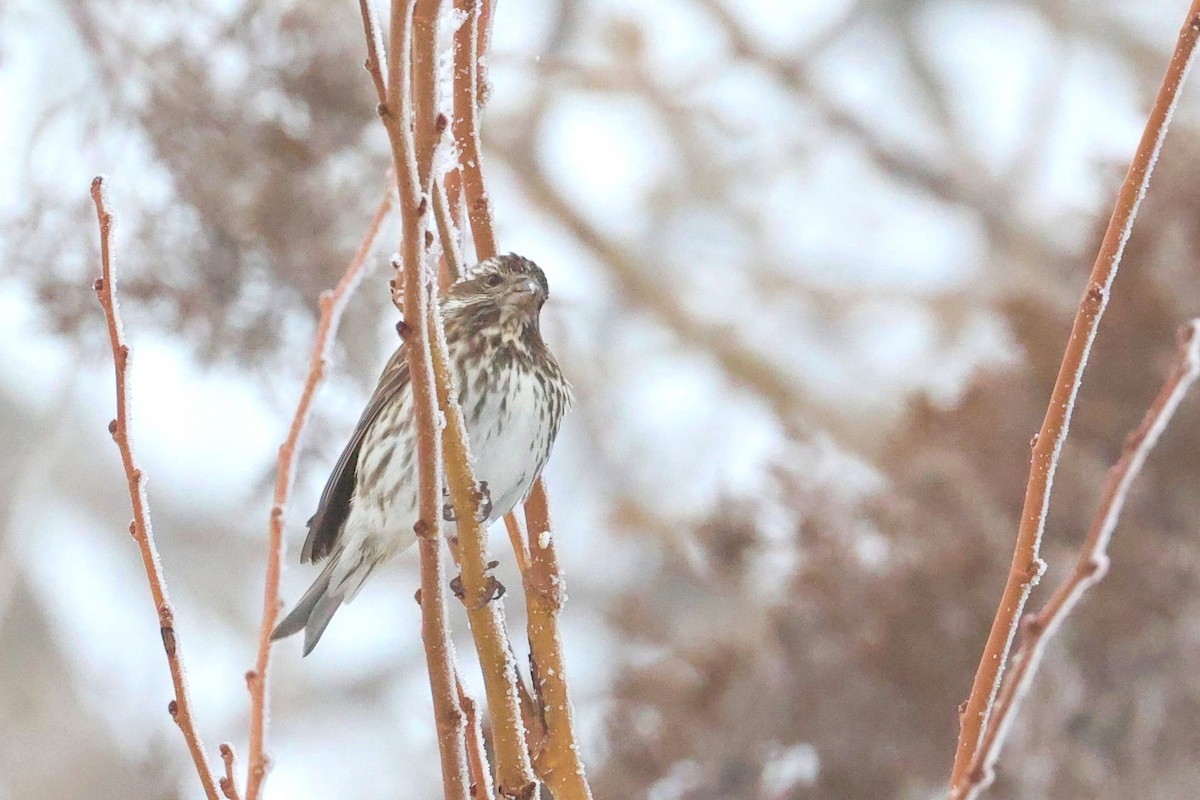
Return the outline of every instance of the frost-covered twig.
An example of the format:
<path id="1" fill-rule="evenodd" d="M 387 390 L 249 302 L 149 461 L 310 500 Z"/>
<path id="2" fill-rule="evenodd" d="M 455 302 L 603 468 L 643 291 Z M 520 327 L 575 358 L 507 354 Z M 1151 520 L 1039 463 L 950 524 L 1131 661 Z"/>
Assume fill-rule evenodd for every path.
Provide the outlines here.
<path id="1" fill-rule="evenodd" d="M 537 742 L 533 758 L 533 769 L 559 799 L 591 798 L 578 749 L 570 707 L 557 620 L 563 583 L 549 531 L 548 503 L 543 482 L 539 479 L 524 509 L 529 528 L 545 538 L 547 547 L 521 541 L 519 523 L 511 513 L 505 521 L 522 576 L 526 596 L 534 689 L 545 730 L 530 739 Z M 464 20 L 454 35 L 454 115 L 452 131 L 460 157 L 461 185 L 478 259 L 493 257 L 497 252 L 490 202 L 483 175 L 480 148 L 479 110 L 484 98 L 486 53 L 492 13 L 491 3 L 484 0 L 455 0 L 455 8 Z"/>
<path id="2" fill-rule="evenodd" d="M 458 245 L 458 237 L 452 212 L 447 197 L 447 191 L 444 183 L 435 179 L 433 186 L 435 219 L 442 245 L 445 270 L 444 285 L 448 286 L 459 280 L 463 273 L 463 267 L 461 251 Z"/>
<path id="3" fill-rule="evenodd" d="M 528 532 L 529 568 L 524 574 L 525 592 L 527 599 L 527 628 L 531 658 L 532 681 L 545 724 L 545 734 L 539 751 L 534 754 L 534 766 L 539 778 L 549 786 L 555 800 L 590 800 L 592 796 L 579 752 L 557 619 L 565 598 L 565 588 L 557 558 L 549 511 L 549 502 L 543 482 L 539 479 L 524 507 Z"/>
<path id="4" fill-rule="evenodd" d="M 1130 488 L 1187 392 L 1200 374 L 1200 319 L 1195 319 L 1181 330 L 1179 352 L 1171 373 L 1139 425 L 1127 438 L 1120 458 L 1109 472 L 1100 506 L 1093 520 L 1074 569 L 1038 613 L 1027 615 L 1021 622 L 1020 641 L 996 701 L 975 768 L 970 771 L 965 797 L 973 798 L 991 783 L 995 766 L 1022 702 L 1028 693 L 1050 640 L 1089 589 L 1103 578 L 1109 567 L 1107 550 Z"/>
<path id="5" fill-rule="evenodd" d="M 458 552 L 464 600 L 482 671 L 491 718 L 495 752 L 497 789 L 502 797 L 524 798 L 533 796 L 536 786 L 519 705 L 518 674 L 505 628 L 501 600 L 493 598 L 496 588 L 488 568 L 486 531 L 477 514 L 479 499 L 469 460 L 465 423 L 451 390 L 453 380 L 443 333 L 438 325 L 432 332 L 438 400 L 446 420 L 443 436 L 447 454 L 446 480 L 457 522 Z"/>
<path id="6" fill-rule="evenodd" d="M 133 517 L 129 530 L 138 546 L 160 626 L 161 637 L 171 676 L 175 695 L 167 709 L 184 736 L 196 770 L 208 800 L 219 800 L 217 785 L 192 717 L 191 702 L 174 624 L 174 610 L 169 598 L 152 529 L 142 470 L 135 464 L 129 420 L 128 374 L 130 350 L 125 340 L 117 299 L 111 245 L 113 217 L 107 201 L 103 175 L 92 180 L 91 194 L 97 213 L 100 235 L 102 276 L 93 284 L 105 314 L 115 367 L 116 415 L 108 428 L 120 452 L 132 505 Z"/>
<path id="7" fill-rule="evenodd" d="M 466 721 L 466 740 L 469 770 L 472 782 L 471 795 L 475 798 L 493 798 L 495 794 L 485 747 L 480 716 L 476 702 L 466 691 L 456 671 L 456 682 L 459 704 Z"/>
<path id="8" fill-rule="evenodd" d="M 421 567 L 422 636 L 428 668 L 446 800 L 467 800 L 470 796 L 464 717 L 458 702 L 446 598 L 446 573 L 440 540 L 442 451 L 435 418 L 437 409 L 430 344 L 429 313 L 433 283 L 426 264 L 423 238 L 428 207 L 428 180 L 417 165 L 431 162 L 435 141 L 428 135 L 433 126 L 413 125 L 414 109 L 412 91 L 434 92 L 433 78 L 413 80 L 413 27 L 435 28 L 426 23 L 437 18 L 438 0 L 392 0 L 389 35 L 388 78 L 383 79 L 378 28 L 368 3 L 361 3 L 368 53 L 367 67 L 381 97 L 378 110 L 390 141 L 398 190 L 401 221 L 400 259 L 393 287 L 393 300 L 401 309 L 405 322 L 404 343 L 413 395 L 414 419 L 416 424 L 419 495 L 419 519 L 416 530 Z M 429 149 L 429 158 L 418 158 L 418 149 Z M 413 18 L 418 15 L 426 22 L 414 27 Z M 431 62 L 420 65 L 427 71 L 434 70 Z M 432 109 L 432 103 L 422 102 L 421 107 Z M 422 46 L 421 53 L 432 52 Z"/>
<path id="9" fill-rule="evenodd" d="M 1044 569 L 1039 553 L 1053 479 L 1090 349 L 1106 306 L 1115 276 L 1141 200 L 1146 190 L 1200 34 L 1200 0 L 1193 0 L 1136 152 L 1119 194 L 1085 292 L 1080 302 L 1046 414 L 1034 443 L 1030 472 L 1012 565 L 967 701 L 960 716 L 960 732 L 950 782 L 950 800 L 961 800 L 981 776 L 972 776 L 988 725 L 993 703 L 1026 600 Z"/>
<path id="10" fill-rule="evenodd" d="M 219 786 L 226 800 L 241 800 L 236 781 L 236 755 L 231 744 L 226 742 L 219 746 L 220 755 L 224 764 L 225 775 L 219 779 Z"/>
<path id="11" fill-rule="evenodd" d="M 275 627 L 280 609 L 279 586 L 285 544 L 284 535 L 287 507 L 295 480 L 297 451 L 310 417 L 312 401 L 326 372 L 335 335 L 347 302 L 361 280 L 363 268 L 392 205 L 392 193 L 389 186 L 385 191 L 362 243 L 335 288 L 322 293 L 319 300 L 320 312 L 307 375 L 287 437 L 279 449 L 273 503 L 269 521 L 267 562 L 263 610 L 256 661 L 253 668 L 247 672 L 246 679 L 251 698 L 249 753 L 247 769 L 246 800 L 258 800 L 269 764 L 265 749 L 267 714 L 268 671 L 272 644 L 271 634 Z"/>
<path id="12" fill-rule="evenodd" d="M 454 9 L 463 21 L 453 35 L 453 116 L 451 128 L 460 159 L 461 184 L 478 259 L 483 260 L 496 255 L 497 251 L 490 201 L 483 178 L 479 113 L 486 81 L 483 69 L 491 17 L 491 3 L 483 0 L 455 0 Z M 451 192 L 451 201 L 456 200 L 455 193 Z"/>

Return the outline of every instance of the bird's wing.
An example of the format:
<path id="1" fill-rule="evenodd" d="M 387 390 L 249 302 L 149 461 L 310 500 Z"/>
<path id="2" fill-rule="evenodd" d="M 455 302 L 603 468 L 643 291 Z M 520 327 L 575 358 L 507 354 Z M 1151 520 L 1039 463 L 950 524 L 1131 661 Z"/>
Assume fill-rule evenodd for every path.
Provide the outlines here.
<path id="1" fill-rule="evenodd" d="M 409 370 L 404 353 L 405 349 L 402 345 L 387 362 L 377 386 L 333 470 L 322 493 L 317 511 L 308 522 L 309 532 L 301 554 L 302 562 L 318 562 L 334 550 L 350 510 L 350 505 L 355 486 L 359 453 L 367 432 L 382 410 L 409 382 Z"/>

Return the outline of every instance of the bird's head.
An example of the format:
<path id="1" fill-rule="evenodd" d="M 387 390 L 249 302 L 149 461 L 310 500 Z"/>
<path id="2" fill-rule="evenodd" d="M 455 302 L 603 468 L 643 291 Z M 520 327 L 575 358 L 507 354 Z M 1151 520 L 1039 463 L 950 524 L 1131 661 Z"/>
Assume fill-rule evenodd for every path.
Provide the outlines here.
<path id="1" fill-rule="evenodd" d="M 459 280 L 448 289 L 442 304 L 443 314 L 448 323 L 457 318 L 476 330 L 495 328 L 518 336 L 523 330 L 538 331 L 539 313 L 549 294 L 547 279 L 543 271 L 533 262 L 515 254 L 510 253 L 487 259 L 467 269 Z"/>

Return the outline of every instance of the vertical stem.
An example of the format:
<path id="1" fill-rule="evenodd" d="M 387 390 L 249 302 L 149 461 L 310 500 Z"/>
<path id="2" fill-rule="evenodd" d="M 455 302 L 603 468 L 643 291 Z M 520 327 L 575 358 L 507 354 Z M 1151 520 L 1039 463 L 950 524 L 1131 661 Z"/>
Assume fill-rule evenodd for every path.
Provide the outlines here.
<path id="1" fill-rule="evenodd" d="M 970 772 L 987 728 L 988 720 L 1024 605 L 1044 566 L 1039 557 L 1040 542 L 1046 518 L 1053 479 L 1088 356 L 1111 291 L 1112 285 L 1141 200 L 1145 193 L 1184 80 L 1193 59 L 1200 30 L 1200 0 L 1193 0 L 1131 165 L 1120 190 L 1087 287 L 1080 302 L 1046 414 L 1033 448 L 1030 472 L 1012 565 L 971 690 L 960 719 L 960 732 L 951 779 L 950 798 L 960 798 L 971 781 Z"/>
<path id="2" fill-rule="evenodd" d="M 417 436 L 419 496 L 419 521 L 415 527 L 421 562 L 422 633 L 429 673 L 442 768 L 444 796 L 449 800 L 468 800 L 470 789 L 465 743 L 466 723 L 458 703 L 445 593 L 446 580 L 440 530 L 442 454 L 435 421 L 436 403 L 430 347 L 429 313 L 432 303 L 432 277 L 425 258 L 424 235 L 429 208 L 428 173 L 422 173 L 421 165 L 431 165 L 435 142 L 430 135 L 435 127 L 416 121 L 416 108 L 433 109 L 432 94 L 436 87 L 432 77 L 431 42 L 413 43 L 417 28 L 428 38 L 436 33 L 437 0 L 393 0 L 389 39 L 391 43 L 386 96 L 379 109 L 392 148 L 401 211 L 401 259 L 392 297 L 404 314 L 406 359 L 409 367 Z M 363 6 L 369 43 L 374 40 L 369 7 Z M 423 74 L 411 75 L 418 62 Z M 414 99 L 413 90 L 424 97 L 419 102 Z"/>
<path id="3" fill-rule="evenodd" d="M 478 259 L 483 260 L 495 255 L 497 251 L 489 196 L 483 179 L 481 155 L 479 110 L 481 95 L 481 28 L 485 16 L 490 19 L 490 12 L 485 11 L 482 0 L 455 0 L 455 11 L 464 16 L 464 21 L 454 33 L 454 59 L 453 92 L 454 115 L 452 129 L 460 157 L 462 187 Z"/>
<path id="4" fill-rule="evenodd" d="M 519 677 L 505 630 L 501 601 L 492 597 L 496 585 L 489 575 L 485 531 L 477 516 L 479 501 L 468 454 L 465 424 L 452 392 L 453 381 L 445 342 L 440 327 L 433 331 L 433 357 L 436 370 L 437 399 L 446 419 L 443 435 L 447 454 L 446 478 L 457 522 L 458 552 L 466 609 L 481 666 L 492 724 L 495 753 L 497 790 L 505 798 L 528 798 L 536 794 L 537 786 L 526 744 L 517 688 Z"/>
<path id="5" fill-rule="evenodd" d="M 129 531 L 137 544 L 157 614 L 162 642 L 172 680 L 175 695 L 167 710 L 183 734 L 207 800 L 219 800 L 217 784 L 192 716 L 192 706 L 174 623 L 174 609 L 169 597 L 153 533 L 142 471 L 135 462 L 129 420 L 128 374 L 130 350 L 125 340 L 116 291 L 116 273 L 113 262 L 111 242 L 114 219 L 108 205 L 103 176 L 93 179 L 91 190 L 99 225 L 101 249 L 101 277 L 93 284 L 105 314 L 114 362 L 116 397 L 116 416 L 109 426 L 109 431 L 118 447 L 127 480 L 133 515 Z"/>
<path id="6" fill-rule="evenodd" d="M 558 563 L 550 518 L 548 499 L 543 481 L 538 479 L 524 507 L 528 531 L 529 563 L 525 588 L 528 601 L 528 636 L 531 652 L 534 691 L 539 699 L 547 731 L 540 752 L 535 754 L 534 765 L 537 774 L 550 788 L 555 800 L 591 800 L 592 796 L 581 758 L 574 728 L 573 709 L 569 695 L 562 644 L 556 619 L 566 598 L 565 585 Z"/>
<path id="7" fill-rule="evenodd" d="M 287 507 L 295 481 L 297 452 L 311 413 L 311 406 L 317 390 L 325 375 L 334 338 L 347 302 L 361 280 L 363 268 L 392 205 L 392 192 L 385 191 L 363 241 L 335 288 L 320 297 L 320 313 L 307 375 L 287 437 L 278 452 L 276 482 L 268 532 L 268 547 L 262 618 L 255 666 L 245 675 L 251 698 L 249 753 L 247 767 L 246 800 L 257 800 L 269 766 L 265 745 L 268 717 L 269 665 L 272 645 L 271 634 L 275 627 L 281 603 L 279 593 L 281 569 L 285 547 L 284 531 Z"/>

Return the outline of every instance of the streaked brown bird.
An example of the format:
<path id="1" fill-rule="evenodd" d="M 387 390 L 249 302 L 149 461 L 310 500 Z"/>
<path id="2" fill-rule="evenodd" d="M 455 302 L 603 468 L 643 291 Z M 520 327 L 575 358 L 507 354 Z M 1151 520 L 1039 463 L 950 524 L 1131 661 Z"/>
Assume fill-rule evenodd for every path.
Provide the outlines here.
<path id="1" fill-rule="evenodd" d="M 563 416 L 572 404 L 572 390 L 542 338 L 538 319 L 549 292 L 544 272 L 530 260 L 510 253 L 480 262 L 449 288 L 439 304 L 477 479 L 487 489 L 486 523 L 497 520 L 526 498 L 549 456 Z M 304 655 L 312 651 L 341 603 L 351 601 L 374 568 L 414 543 L 418 509 L 418 483 L 410 375 L 403 344 L 389 359 L 378 384 L 324 488 L 301 555 L 302 562 L 328 560 L 320 575 L 271 635 L 275 640 L 305 630 Z"/>

